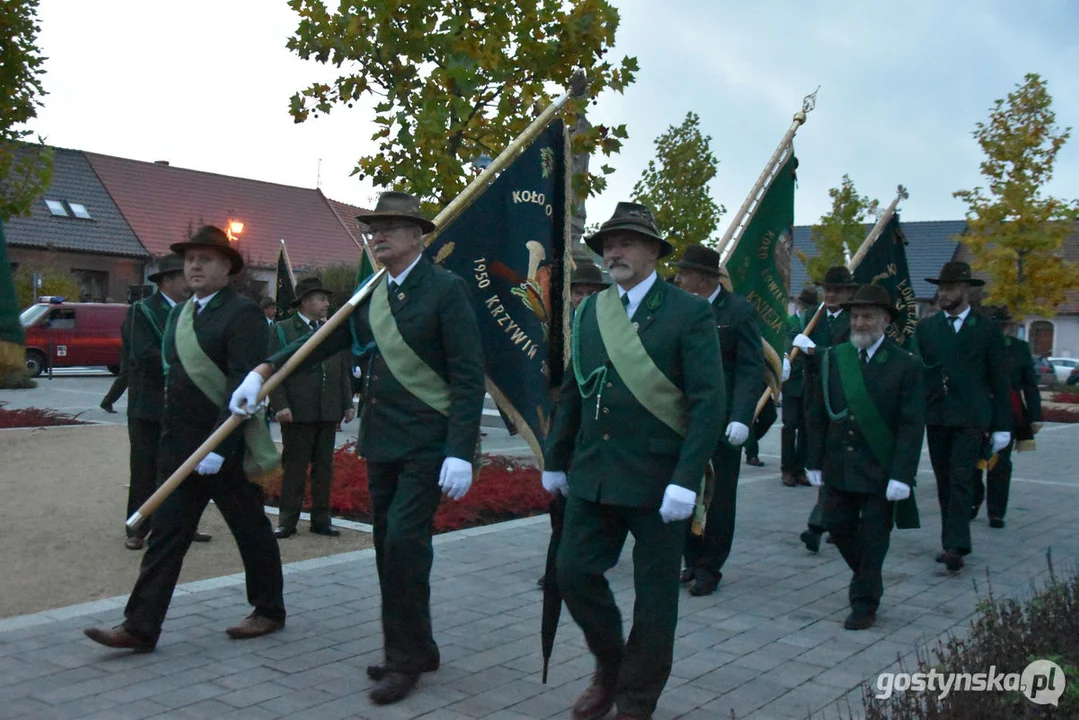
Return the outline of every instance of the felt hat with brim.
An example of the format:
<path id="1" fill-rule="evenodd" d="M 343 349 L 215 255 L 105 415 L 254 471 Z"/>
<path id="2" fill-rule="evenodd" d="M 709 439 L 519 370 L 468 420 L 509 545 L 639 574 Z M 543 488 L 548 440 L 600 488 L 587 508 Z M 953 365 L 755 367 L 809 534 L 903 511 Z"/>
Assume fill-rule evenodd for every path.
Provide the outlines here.
<path id="1" fill-rule="evenodd" d="M 153 273 L 147 276 L 151 283 L 159 284 L 161 279 L 170 273 L 183 272 L 184 268 L 184 261 L 182 256 L 177 254 L 171 254 L 158 261 L 158 269 Z"/>
<path id="2" fill-rule="evenodd" d="M 379 221 L 402 220 L 408 221 L 420 226 L 423 234 L 427 234 L 435 230 L 435 225 L 421 212 L 419 199 L 410 194 L 401 192 L 388 191 L 381 194 L 373 211 L 368 214 L 357 216 L 357 220 L 365 224 Z"/>
<path id="3" fill-rule="evenodd" d="M 592 285 L 605 287 L 608 283 L 604 279 L 601 271 L 597 266 L 590 262 L 582 262 L 573 272 L 571 280 L 571 286 L 578 285 Z"/>
<path id="4" fill-rule="evenodd" d="M 999 306 L 990 309 L 990 318 L 1003 325 L 1009 324 L 1013 324 L 1016 322 L 1007 307 Z"/>
<path id="5" fill-rule="evenodd" d="M 230 260 L 231 266 L 229 274 L 234 275 L 240 272 L 244 265 L 243 257 L 231 246 L 228 238 L 224 231 L 215 226 L 207 225 L 201 228 L 186 242 L 172 244 L 169 249 L 182 256 L 187 250 L 192 249 L 210 248 L 219 251 Z"/>
<path id="6" fill-rule="evenodd" d="M 972 286 L 981 286 L 985 285 L 985 281 L 972 277 L 972 270 L 968 263 L 960 261 L 952 261 L 945 264 L 938 278 L 925 278 L 926 282 L 936 285 L 944 283 L 966 283 Z"/>
<path id="7" fill-rule="evenodd" d="M 330 291 L 323 287 L 320 277 L 308 277 L 300 280 L 297 284 L 295 289 L 296 297 L 292 304 L 293 307 L 298 307 L 305 296 L 315 292 L 330 293 Z"/>
<path id="8" fill-rule="evenodd" d="M 687 247 L 681 260 L 672 264 L 676 267 L 691 270 L 719 277 L 721 273 L 719 253 L 712 249 L 701 245 L 692 245 Z"/>
<path id="9" fill-rule="evenodd" d="M 888 290 L 882 286 L 874 284 L 867 284 L 861 286 L 850 300 L 841 304 L 843 308 L 849 311 L 856 307 L 873 306 L 880 307 L 888 311 L 892 322 L 896 322 L 900 316 L 900 311 L 896 307 Z"/>
<path id="10" fill-rule="evenodd" d="M 660 258 L 667 256 L 673 251 L 673 246 L 660 235 L 651 210 L 645 205 L 629 202 L 618 202 L 612 217 L 602 224 L 599 230 L 584 240 L 588 247 L 598 255 L 603 255 L 603 241 L 605 237 L 616 232 L 629 232 L 659 243 L 660 247 Z"/>
<path id="11" fill-rule="evenodd" d="M 848 269 L 843 266 L 836 266 L 828 269 L 824 277 L 821 281 L 814 283 L 816 285 L 827 287 L 827 286 L 857 288 L 860 284 L 856 282 Z"/>
<path id="12" fill-rule="evenodd" d="M 270 297 L 266 297 L 261 300 L 259 304 L 260 309 L 264 310 L 269 307 L 276 307 L 277 305 L 276 300 Z"/>
<path id="13" fill-rule="evenodd" d="M 817 291 L 811 287 L 804 287 L 797 299 L 799 303 L 806 307 L 810 307 L 818 305 L 820 303 Z"/>

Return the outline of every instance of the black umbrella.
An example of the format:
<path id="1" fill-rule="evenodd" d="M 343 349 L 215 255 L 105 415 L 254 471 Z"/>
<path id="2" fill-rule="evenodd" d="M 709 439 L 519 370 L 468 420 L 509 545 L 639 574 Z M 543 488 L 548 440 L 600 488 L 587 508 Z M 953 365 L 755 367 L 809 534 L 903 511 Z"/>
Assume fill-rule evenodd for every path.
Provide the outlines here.
<path id="1" fill-rule="evenodd" d="M 562 597 L 557 584 L 556 569 L 556 561 L 562 533 L 566 502 L 565 497 L 560 493 L 555 495 L 549 506 L 551 525 L 551 536 L 548 549 L 543 587 L 543 602 L 541 632 L 541 644 L 543 657 L 542 684 L 547 682 L 549 660 L 551 656 L 560 618 L 562 606 Z"/>

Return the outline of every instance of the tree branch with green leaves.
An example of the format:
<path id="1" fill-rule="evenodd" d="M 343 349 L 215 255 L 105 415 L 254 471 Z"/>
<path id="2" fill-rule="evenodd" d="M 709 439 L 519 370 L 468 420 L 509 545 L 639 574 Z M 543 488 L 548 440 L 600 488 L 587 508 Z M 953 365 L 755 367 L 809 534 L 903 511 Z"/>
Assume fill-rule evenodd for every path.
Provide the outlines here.
<path id="1" fill-rule="evenodd" d="M 811 227 L 811 238 L 817 249 L 817 255 L 809 260 L 800 252 L 798 257 L 806 264 L 808 276 L 815 282 L 821 281 L 829 267 L 845 265 L 848 257 L 855 254 L 866 237 L 865 223 L 879 212 L 879 200 L 859 195 L 850 176 L 845 174 L 839 187 L 831 188 L 828 192 L 832 202 L 832 209 Z"/>

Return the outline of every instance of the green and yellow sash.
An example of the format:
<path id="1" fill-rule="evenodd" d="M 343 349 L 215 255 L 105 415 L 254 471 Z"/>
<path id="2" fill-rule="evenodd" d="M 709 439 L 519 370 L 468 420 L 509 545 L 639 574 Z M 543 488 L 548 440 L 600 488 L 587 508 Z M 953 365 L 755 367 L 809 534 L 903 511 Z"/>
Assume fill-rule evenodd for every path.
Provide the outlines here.
<path id="1" fill-rule="evenodd" d="M 201 347 L 194 329 L 193 321 L 195 304 L 193 298 L 183 303 L 176 324 L 175 340 L 178 357 L 188 375 L 203 394 L 219 407 L 226 407 L 230 398 L 226 397 L 227 378 L 217 365 L 208 357 Z M 274 470 L 280 466 L 280 457 L 264 418 L 265 409 L 261 409 L 243 424 L 245 447 L 244 470 L 250 480 Z"/>
<path id="2" fill-rule="evenodd" d="M 370 327 L 377 347 L 390 371 L 398 382 L 411 394 L 448 418 L 451 406 L 450 386 L 431 367 L 421 359 L 402 337 L 389 305 L 388 292 L 377 286 L 371 294 L 369 312 Z M 380 285 L 385 286 L 384 280 L 379 280 Z"/>

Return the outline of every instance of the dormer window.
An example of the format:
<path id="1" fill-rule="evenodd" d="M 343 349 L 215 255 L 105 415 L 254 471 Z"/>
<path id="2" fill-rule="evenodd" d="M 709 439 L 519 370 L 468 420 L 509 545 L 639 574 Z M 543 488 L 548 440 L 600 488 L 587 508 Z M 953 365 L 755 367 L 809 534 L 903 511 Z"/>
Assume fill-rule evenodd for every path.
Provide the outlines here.
<path id="1" fill-rule="evenodd" d="M 68 205 L 70 208 L 72 213 L 76 218 L 85 219 L 92 219 L 92 218 L 86 206 L 80 203 L 73 203 L 69 202 Z"/>
<path id="2" fill-rule="evenodd" d="M 59 217 L 69 217 L 67 210 L 62 201 L 47 199 L 45 201 L 51 215 Z"/>

